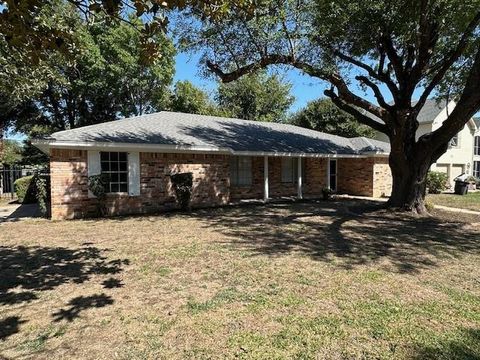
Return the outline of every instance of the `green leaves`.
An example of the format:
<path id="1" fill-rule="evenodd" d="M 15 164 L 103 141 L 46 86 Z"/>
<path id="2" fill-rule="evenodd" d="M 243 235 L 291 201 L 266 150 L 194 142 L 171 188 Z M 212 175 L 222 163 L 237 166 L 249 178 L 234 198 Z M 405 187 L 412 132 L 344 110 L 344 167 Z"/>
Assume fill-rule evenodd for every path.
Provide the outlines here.
<path id="1" fill-rule="evenodd" d="M 71 36 L 75 44 L 75 50 L 68 55 L 53 52 L 48 59 L 42 59 L 38 65 L 34 65 L 26 59 L 21 61 L 17 56 L 13 56 L 7 44 L 0 43 L 0 64 L 4 62 L 7 66 L 0 70 L 0 94 L 4 94 L 1 100 L 0 120 L 6 124 L 15 125 L 16 130 L 33 135 L 38 132 L 39 125 L 49 133 L 54 131 L 107 121 L 123 117 L 151 112 L 163 106 L 164 95 L 173 78 L 175 50 L 171 41 L 164 34 L 155 35 L 151 40 L 163 55 L 154 61 L 144 61 L 141 30 L 145 24 L 132 15 L 127 22 L 112 22 L 99 15 L 88 22 L 81 18 L 72 7 L 58 6 L 57 12 L 63 14 L 62 22 L 74 24 Z"/>
<path id="2" fill-rule="evenodd" d="M 337 107 L 328 99 L 320 99 L 308 103 L 306 107 L 294 115 L 290 120 L 292 124 L 303 127 L 327 133 L 350 138 L 351 137 L 365 136 L 366 137 L 374 137 L 375 132 L 370 128 L 357 122 L 353 116 L 341 110 Z"/>
<path id="3" fill-rule="evenodd" d="M 265 72 L 260 72 L 243 77 L 236 81 L 225 84 L 220 84 L 217 96 L 217 101 L 220 107 L 228 111 L 230 116 L 243 119 L 251 120 L 275 122 L 284 122 L 288 111 L 295 99 L 291 94 L 291 84 L 284 82 L 278 75 L 269 75 Z"/>

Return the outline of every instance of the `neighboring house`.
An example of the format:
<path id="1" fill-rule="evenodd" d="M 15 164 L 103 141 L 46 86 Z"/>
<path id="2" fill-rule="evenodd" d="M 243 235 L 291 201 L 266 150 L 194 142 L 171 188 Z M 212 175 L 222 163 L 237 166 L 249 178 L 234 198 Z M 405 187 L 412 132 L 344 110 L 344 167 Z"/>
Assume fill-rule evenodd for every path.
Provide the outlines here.
<path id="1" fill-rule="evenodd" d="M 439 171 L 447 174 L 450 182 L 453 186 L 453 179 L 463 173 L 474 174 L 474 164 L 473 160 L 474 148 L 474 135 L 478 127 L 472 118 L 463 129 L 452 139 L 448 149 L 431 167 L 431 171 Z M 447 105 L 446 101 L 437 101 L 430 98 L 425 104 L 418 116 L 419 125 L 416 136 L 417 140 L 421 135 L 437 130 L 447 118 L 455 106 L 455 102 L 451 101 Z M 382 133 L 377 133 L 376 139 L 382 141 L 388 141 L 388 137 Z"/>
<path id="2" fill-rule="evenodd" d="M 478 118 L 474 118 L 474 121 L 476 125 L 477 129 L 474 139 L 473 161 L 473 171 L 472 175 L 479 179 L 480 179 L 480 117 Z"/>
<path id="3" fill-rule="evenodd" d="M 193 172 L 192 207 L 204 207 L 227 204 L 245 199 L 267 199 L 281 197 L 319 197 L 326 186 L 340 193 L 378 197 L 391 193 L 391 176 L 388 164 L 389 144 L 363 138 L 349 139 L 285 124 L 257 122 L 217 117 L 168 112 L 152 114 L 54 133 L 48 138 L 35 140 L 34 144 L 50 156 L 52 219 L 87 217 L 95 211 L 96 200 L 88 190 L 88 176 L 103 173 L 109 174 L 107 209 L 111 215 L 156 212 L 176 207 L 169 175 L 179 172 Z"/>

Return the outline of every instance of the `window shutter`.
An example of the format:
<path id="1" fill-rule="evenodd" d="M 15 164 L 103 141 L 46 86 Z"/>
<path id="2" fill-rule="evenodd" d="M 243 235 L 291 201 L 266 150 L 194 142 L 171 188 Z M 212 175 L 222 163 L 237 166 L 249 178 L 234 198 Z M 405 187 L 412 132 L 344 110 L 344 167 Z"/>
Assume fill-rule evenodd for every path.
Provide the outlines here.
<path id="1" fill-rule="evenodd" d="M 100 152 L 98 151 L 88 151 L 87 160 L 87 172 L 89 177 L 94 175 L 98 175 L 102 172 L 101 171 Z M 88 193 L 88 197 L 92 198 L 95 197 L 89 190 Z"/>
<path id="2" fill-rule="evenodd" d="M 140 167 L 139 152 L 128 152 L 128 161 L 129 193 L 130 196 L 136 196 L 140 195 Z"/>

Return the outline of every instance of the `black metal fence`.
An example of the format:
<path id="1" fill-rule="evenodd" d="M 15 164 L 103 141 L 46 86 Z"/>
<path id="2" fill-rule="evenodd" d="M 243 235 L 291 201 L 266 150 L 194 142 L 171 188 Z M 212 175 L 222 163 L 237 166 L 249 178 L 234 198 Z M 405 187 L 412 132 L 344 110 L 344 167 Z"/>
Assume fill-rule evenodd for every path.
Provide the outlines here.
<path id="1" fill-rule="evenodd" d="M 7 166 L 0 168 L 0 197 L 9 197 L 13 199 L 15 197 L 14 182 L 18 179 L 24 176 L 32 175 L 34 173 L 34 169 L 27 167 L 14 166 L 10 167 Z"/>

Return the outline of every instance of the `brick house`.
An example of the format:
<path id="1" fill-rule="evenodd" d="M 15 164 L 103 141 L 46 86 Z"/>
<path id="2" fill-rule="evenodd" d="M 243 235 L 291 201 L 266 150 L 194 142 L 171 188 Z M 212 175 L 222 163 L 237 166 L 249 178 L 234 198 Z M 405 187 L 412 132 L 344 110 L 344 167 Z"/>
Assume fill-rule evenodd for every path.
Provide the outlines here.
<path id="1" fill-rule="evenodd" d="M 192 207 L 217 206 L 249 199 L 265 200 L 282 197 L 319 197 L 326 186 L 340 193 L 377 197 L 391 194 L 391 178 L 388 162 L 389 145 L 383 142 L 364 138 L 349 139 L 285 124 L 258 122 L 170 112 L 151 114 L 54 133 L 50 137 L 33 141 L 35 145 L 50 156 L 51 182 L 51 211 L 53 219 L 80 218 L 90 216 L 95 210 L 96 199 L 88 190 L 88 176 L 104 173 L 109 174 L 107 209 L 111 215 L 157 212 L 175 207 L 175 196 L 168 175 L 179 172 L 193 172 Z"/>

